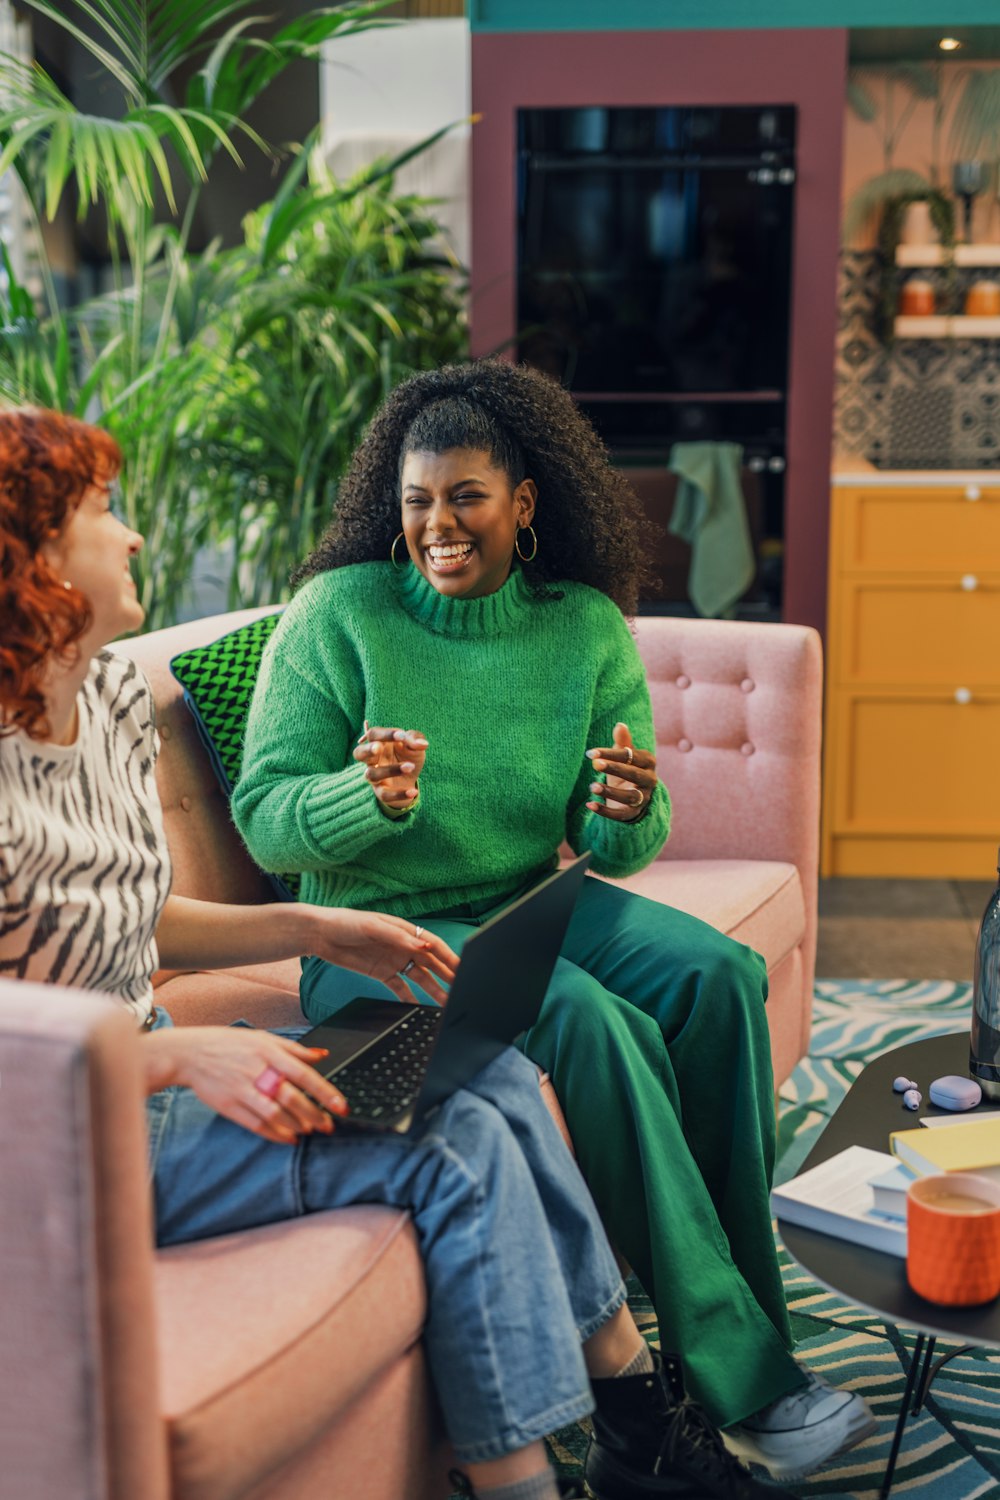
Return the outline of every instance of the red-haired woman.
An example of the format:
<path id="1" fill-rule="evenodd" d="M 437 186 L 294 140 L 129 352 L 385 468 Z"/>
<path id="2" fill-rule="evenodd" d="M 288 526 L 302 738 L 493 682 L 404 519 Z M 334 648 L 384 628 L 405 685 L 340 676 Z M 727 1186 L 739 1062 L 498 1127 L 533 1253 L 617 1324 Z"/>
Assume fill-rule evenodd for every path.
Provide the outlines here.
<path id="1" fill-rule="evenodd" d="M 465 1492 L 511 1500 L 557 1500 L 540 1438 L 597 1406 L 587 1477 L 598 1497 L 711 1495 L 760 1500 L 775 1493 L 738 1466 L 699 1411 L 677 1395 L 634 1328 L 616 1265 L 579 1174 L 542 1102 L 533 1066 L 511 1049 L 449 1100 L 424 1127 L 405 1137 L 353 1137 L 345 1150 L 333 1130 L 343 1097 L 309 1065 L 315 1054 L 289 1034 L 225 1027 L 175 1028 L 153 999 L 151 976 L 157 965 L 197 969 L 310 953 L 384 981 L 401 998 L 409 996 L 398 970 L 414 964 L 423 988 L 443 999 L 457 960 L 445 943 L 397 917 L 299 904 L 254 908 L 208 904 L 170 895 L 170 865 L 155 782 L 157 743 L 150 688 L 133 664 L 104 647 L 144 620 L 128 566 L 143 540 L 115 517 L 108 498 L 121 456 L 105 433 L 44 410 L 0 411 L 0 975 L 100 990 L 129 1008 L 142 1032 L 159 1244 L 182 1242 L 360 1201 L 381 1201 L 411 1209 L 424 1258 L 430 1303 L 424 1341 L 449 1434 L 466 1471 Z"/>

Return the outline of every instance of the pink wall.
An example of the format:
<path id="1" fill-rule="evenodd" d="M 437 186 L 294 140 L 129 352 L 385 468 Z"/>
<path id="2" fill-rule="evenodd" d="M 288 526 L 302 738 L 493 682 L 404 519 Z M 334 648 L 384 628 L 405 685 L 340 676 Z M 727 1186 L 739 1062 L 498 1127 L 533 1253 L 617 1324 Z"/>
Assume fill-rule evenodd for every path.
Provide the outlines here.
<path id="1" fill-rule="evenodd" d="M 473 131 L 472 284 L 472 352 L 482 354 L 511 339 L 515 331 L 515 110 L 529 106 L 616 105 L 795 104 L 800 109 L 787 468 L 785 619 L 824 628 L 837 272 L 847 35 L 843 30 L 759 31 L 715 32 L 474 33 L 472 41 L 472 102 L 481 119 Z"/>

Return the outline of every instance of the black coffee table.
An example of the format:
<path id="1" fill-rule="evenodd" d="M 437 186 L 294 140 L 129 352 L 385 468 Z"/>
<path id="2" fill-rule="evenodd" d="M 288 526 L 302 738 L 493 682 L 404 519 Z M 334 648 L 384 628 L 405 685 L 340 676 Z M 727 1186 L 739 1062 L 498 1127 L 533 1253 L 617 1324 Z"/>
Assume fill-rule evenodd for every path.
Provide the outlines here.
<path id="1" fill-rule="evenodd" d="M 934 1340 L 939 1336 L 960 1340 L 965 1347 L 1000 1347 L 1000 1300 L 975 1308 L 941 1308 L 916 1295 L 907 1285 L 904 1259 L 785 1222 L 778 1216 L 780 1236 L 791 1255 L 824 1287 L 877 1314 L 893 1325 L 905 1324 L 917 1331 L 904 1397 L 881 1491 L 883 1499 L 889 1492 L 906 1418 L 910 1411 L 919 1412 L 931 1382 L 941 1365 L 960 1349 L 933 1363 Z M 965 1032 L 910 1043 L 878 1057 L 865 1067 L 831 1118 L 800 1170 L 806 1171 L 853 1144 L 887 1152 L 890 1131 L 917 1125 L 921 1116 L 947 1113 L 927 1103 L 930 1081 L 946 1074 L 967 1075 L 969 1035 Z M 925 1101 L 917 1113 L 907 1110 L 892 1089 L 892 1080 L 902 1074 L 918 1083 Z"/>

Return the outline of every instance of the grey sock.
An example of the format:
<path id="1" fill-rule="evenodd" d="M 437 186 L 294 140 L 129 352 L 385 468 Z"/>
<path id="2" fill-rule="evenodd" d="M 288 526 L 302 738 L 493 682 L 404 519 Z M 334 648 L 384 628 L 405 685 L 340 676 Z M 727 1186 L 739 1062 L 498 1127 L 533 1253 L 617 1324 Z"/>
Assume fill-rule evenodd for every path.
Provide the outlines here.
<path id="1" fill-rule="evenodd" d="M 515 1483 L 487 1489 L 480 1488 L 475 1492 L 479 1500 L 559 1500 L 559 1492 L 554 1470 L 547 1468 L 530 1477 Z"/>
<path id="2" fill-rule="evenodd" d="M 648 1373 L 652 1372 L 654 1368 L 654 1362 L 651 1351 L 643 1339 L 641 1346 L 633 1357 L 623 1368 L 619 1370 L 613 1378 L 619 1378 Z"/>

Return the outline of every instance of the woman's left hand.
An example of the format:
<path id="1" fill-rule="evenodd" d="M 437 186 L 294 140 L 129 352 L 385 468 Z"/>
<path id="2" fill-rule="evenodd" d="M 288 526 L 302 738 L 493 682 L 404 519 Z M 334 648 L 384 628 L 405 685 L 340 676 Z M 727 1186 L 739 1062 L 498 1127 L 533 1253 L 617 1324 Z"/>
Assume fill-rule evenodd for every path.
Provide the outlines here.
<path id="1" fill-rule="evenodd" d="M 588 801 L 586 806 L 600 816 L 622 822 L 631 822 L 642 816 L 649 804 L 657 783 L 655 753 L 634 747 L 629 727 L 620 721 L 613 729 L 614 746 L 588 749 L 585 754 L 591 759 L 594 770 L 606 772 L 606 781 L 591 783 L 590 791 L 602 798 L 602 802 Z"/>
<path id="2" fill-rule="evenodd" d="M 385 914 L 341 908 L 299 907 L 309 918 L 311 930 L 308 951 L 329 962 L 381 981 L 401 1000 L 414 1003 L 415 998 L 406 981 L 418 984 L 430 997 L 443 1004 L 447 999 L 446 985 L 454 978 L 459 959 L 444 940 L 409 920 Z"/>
<path id="3" fill-rule="evenodd" d="M 143 1039 L 142 1054 L 146 1069 L 146 1087 L 148 1094 L 173 1084 L 191 1088 L 205 1104 L 229 1120 L 273 1142 L 292 1145 L 300 1136 L 318 1132 L 328 1134 L 334 1129 L 332 1116 L 349 1113 L 343 1094 L 312 1066 L 327 1054 L 323 1048 L 310 1048 L 290 1039 L 252 1028 L 217 1026 L 186 1026 L 158 1028 Z"/>

